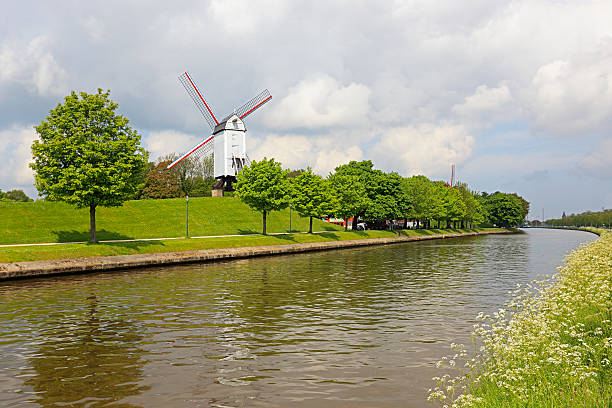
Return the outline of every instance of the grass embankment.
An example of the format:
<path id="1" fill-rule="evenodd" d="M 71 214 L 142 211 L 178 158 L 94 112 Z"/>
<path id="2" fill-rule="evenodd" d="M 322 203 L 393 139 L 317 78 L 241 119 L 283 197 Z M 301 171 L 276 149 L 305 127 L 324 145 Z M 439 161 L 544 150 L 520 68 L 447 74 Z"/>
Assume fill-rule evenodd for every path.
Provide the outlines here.
<path id="1" fill-rule="evenodd" d="M 443 376 L 429 397 L 451 407 L 612 407 L 612 233 L 597 229 L 600 239 L 572 252 L 557 276 L 517 292 L 506 308 L 491 316 L 481 316 L 483 323 L 478 325 L 474 333 L 478 343 L 482 343 L 481 354 L 467 362 L 467 368 L 457 377 Z M 456 360 L 465 355 L 460 346 L 456 354 L 440 363 L 444 366 L 454 366 Z"/>
<path id="2" fill-rule="evenodd" d="M 47 246 L 25 246 L 0 248 L 0 263 L 44 260 L 67 259 L 86 257 L 124 255 L 169 252 L 175 252 L 195 250 L 277 245 L 362 239 L 398 237 L 398 232 L 369 230 L 370 231 L 330 231 L 312 234 L 296 233 L 277 235 L 248 235 L 233 237 L 221 237 L 178 239 L 153 241 L 116 242 L 101 243 L 93 245 L 85 244 L 67 244 Z M 403 230 L 399 232 L 402 236 L 419 236 L 491 230 L 500 230 L 495 228 L 481 228 L 483 229 L 455 230 L 438 229 L 432 230 Z"/>
<path id="3" fill-rule="evenodd" d="M 10 244 L 52 242 L 70 242 L 87 241 L 89 237 L 89 212 L 87 208 L 78 210 L 74 207 L 61 202 L 48 202 L 42 201 L 26 203 L 0 201 L 0 244 Z M 107 208 L 99 207 L 96 216 L 98 240 L 184 237 L 186 232 L 186 199 L 166 199 L 164 200 L 145 200 L 129 201 L 120 207 Z M 238 199 L 230 197 L 202 197 L 189 199 L 189 236 L 200 236 L 244 234 L 260 233 L 262 228 L 262 214 L 253 211 Z M 289 232 L 289 209 L 268 214 L 267 227 L 269 233 Z M 308 231 L 308 219 L 299 217 L 295 211 L 292 211 L 292 231 Z M 313 230 L 324 231 L 336 231 L 344 228 L 315 219 L 313 225 Z"/>

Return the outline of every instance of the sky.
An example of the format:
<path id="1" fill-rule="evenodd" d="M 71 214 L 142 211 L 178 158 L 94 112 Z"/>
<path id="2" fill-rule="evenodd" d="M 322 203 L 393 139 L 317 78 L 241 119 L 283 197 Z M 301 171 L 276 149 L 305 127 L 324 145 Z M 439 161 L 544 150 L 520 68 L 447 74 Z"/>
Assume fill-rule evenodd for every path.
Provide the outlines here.
<path id="1" fill-rule="evenodd" d="M 247 127 L 247 152 L 253 160 L 272 157 L 291 170 L 309 166 L 324 177 L 337 166 L 352 160 L 372 160 L 376 168 L 407 176 L 422 174 L 434 180 L 450 180 L 451 165 L 455 163 L 457 179 L 477 191 L 518 193 L 532 203 L 529 219 L 559 217 L 566 214 L 612 207 L 612 1 L 492 1 L 488 0 L 408 1 L 275 1 L 271 0 L 153 1 L 57 1 L 0 0 L 0 190 L 23 189 L 29 196 L 37 196 L 28 162 L 32 160 L 30 147 L 37 134 L 33 128 L 72 90 L 93 93 L 98 88 L 109 89 L 119 111 L 142 136 L 142 143 L 154 160 L 170 153 L 181 153 L 208 136 L 211 131 L 177 78 L 187 70 L 218 117 L 227 115 L 266 87 L 274 99 L 244 120 Z"/>

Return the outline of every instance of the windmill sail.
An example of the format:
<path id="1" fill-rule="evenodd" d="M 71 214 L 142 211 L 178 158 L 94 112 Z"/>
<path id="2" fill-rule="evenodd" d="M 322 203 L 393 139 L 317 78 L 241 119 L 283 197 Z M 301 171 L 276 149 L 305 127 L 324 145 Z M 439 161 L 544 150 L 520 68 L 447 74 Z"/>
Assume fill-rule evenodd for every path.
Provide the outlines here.
<path id="1" fill-rule="evenodd" d="M 196 159 L 200 159 L 207 156 L 211 155 L 213 152 L 214 144 L 213 142 L 214 136 L 210 136 L 209 138 L 201 142 L 186 152 L 166 167 L 170 169 L 186 158 L 190 156 Z"/>
<path id="2" fill-rule="evenodd" d="M 204 98 L 187 72 L 185 72 L 178 77 L 180 81 L 187 91 L 200 111 L 211 128 L 212 129 L 219 124 L 210 107 Z"/>
<path id="3" fill-rule="evenodd" d="M 250 114 L 273 98 L 267 89 L 266 89 L 236 110 L 236 115 L 241 119 L 243 119 Z"/>

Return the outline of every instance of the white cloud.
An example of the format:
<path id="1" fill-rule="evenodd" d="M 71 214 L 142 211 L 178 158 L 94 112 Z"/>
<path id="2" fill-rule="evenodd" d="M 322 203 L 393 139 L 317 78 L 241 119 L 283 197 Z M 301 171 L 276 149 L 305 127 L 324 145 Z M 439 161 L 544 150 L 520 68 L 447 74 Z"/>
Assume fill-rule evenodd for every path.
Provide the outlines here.
<path id="1" fill-rule="evenodd" d="M 241 35 L 248 34 L 259 28 L 263 25 L 267 25 L 273 23 L 281 17 L 285 12 L 287 8 L 287 2 L 276 0 L 213 0 L 210 4 L 210 12 L 213 19 L 231 35 Z"/>
<path id="2" fill-rule="evenodd" d="M 34 90 L 41 96 L 60 96 L 65 94 L 67 89 L 66 82 L 66 73 L 56 60 L 50 50 L 50 40 L 45 36 L 39 36 L 30 40 L 28 44 L 23 49 L 15 44 L 10 44 L 6 42 L 0 46 L 0 82 L 16 82 L 25 86 L 29 89 Z"/>
<path id="3" fill-rule="evenodd" d="M 488 115 L 499 112 L 503 108 L 512 100 L 512 96 L 510 90 L 506 84 L 500 84 L 500 86 L 495 88 L 490 88 L 486 85 L 482 85 L 478 86 L 473 94 L 465 98 L 463 103 L 453 106 L 452 111 L 456 114 L 463 116 L 469 116 Z"/>
<path id="4" fill-rule="evenodd" d="M 32 161 L 31 145 L 38 136 L 32 126 L 15 126 L 0 131 L 0 159 L 2 163 L 2 170 L 0 173 L 0 188 L 7 190 L 15 188 L 25 188 L 30 191 L 34 180 L 33 173 L 29 166 Z"/>
<path id="5" fill-rule="evenodd" d="M 149 161 L 156 161 L 162 157 L 172 153 L 181 154 L 183 153 L 203 140 L 201 137 L 173 130 L 163 130 L 159 131 L 152 131 L 145 137 L 143 137 L 143 145 L 150 153 Z"/>
<path id="6" fill-rule="evenodd" d="M 593 55 L 582 58 L 580 56 L 571 60 L 557 60 L 541 66 L 533 77 L 532 86 L 528 95 L 531 99 L 531 108 L 537 124 L 542 127 L 558 134 L 565 134 L 570 133 L 581 136 L 578 132 L 591 131 L 596 129 L 609 122 L 612 118 L 612 41 Z"/>
<path id="7" fill-rule="evenodd" d="M 249 142 L 249 156 L 255 160 L 260 160 L 265 157 L 272 158 L 282 163 L 285 168 L 296 169 L 302 169 L 310 166 L 315 173 L 325 176 L 337 166 L 353 160 L 360 160 L 364 157 L 361 149 L 355 145 L 344 146 L 338 139 L 328 135 L 307 136 L 299 135 L 282 135 L 270 134 L 262 140 L 252 138 Z"/>
<path id="8" fill-rule="evenodd" d="M 417 126 L 408 126 L 391 128 L 383 134 L 380 141 L 370 150 L 377 164 L 386 169 L 398 170 L 406 176 L 421 174 L 432 176 L 446 174 L 451 164 L 459 164 L 466 160 L 472 153 L 475 141 L 464 126 L 452 124 L 421 124 Z"/>
<path id="9" fill-rule="evenodd" d="M 295 86 L 289 89 L 288 95 L 274 105 L 266 115 L 267 123 L 272 127 L 283 129 L 297 128 L 316 129 L 335 126 L 353 126 L 364 123 L 368 118 L 369 105 L 368 100 L 370 93 L 369 88 L 362 84 L 354 83 L 344 86 L 336 79 L 324 74 L 320 74 L 301 81 Z"/>

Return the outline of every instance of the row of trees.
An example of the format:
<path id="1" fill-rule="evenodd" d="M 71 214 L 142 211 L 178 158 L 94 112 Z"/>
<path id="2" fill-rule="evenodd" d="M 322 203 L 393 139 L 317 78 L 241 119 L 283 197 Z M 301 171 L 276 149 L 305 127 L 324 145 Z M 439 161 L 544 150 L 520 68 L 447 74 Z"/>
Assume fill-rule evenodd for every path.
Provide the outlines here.
<path id="1" fill-rule="evenodd" d="M 333 216 L 344 219 L 353 218 L 353 224 L 362 219 L 375 228 L 384 228 L 401 218 L 406 228 L 409 220 L 415 221 L 417 227 L 432 227 L 461 228 L 479 225 L 496 225 L 502 227 L 519 226 L 529 212 L 529 203 L 518 195 L 498 192 L 492 194 L 471 192 L 466 184 L 460 183 L 451 188 L 442 181 L 432 181 L 424 176 L 403 177 L 395 172 L 387 173 L 374 168 L 371 161 L 354 161 L 338 167 L 326 178 L 313 174 L 310 168 L 290 174 L 272 159 L 253 163 L 239 174 L 236 189 L 238 197 L 263 216 L 263 233 L 266 234 L 266 220 L 268 212 L 280 210 L 290 205 L 302 216 L 310 218 L 310 232 L 312 232 L 312 217 Z"/>
<path id="2" fill-rule="evenodd" d="M 573 214 L 557 219 L 549 219 L 545 221 L 547 225 L 558 226 L 572 226 L 581 227 L 588 226 L 605 227 L 610 228 L 612 224 L 612 209 L 602 209 L 602 211 L 592 212 L 593 211 L 588 211 L 578 214 Z"/>
<path id="3" fill-rule="evenodd" d="M 33 201 L 32 199 L 27 196 L 23 190 L 20 190 L 16 189 L 5 192 L 3 192 L 0 188 L 0 200 L 13 201 L 24 202 L 28 202 Z"/>

